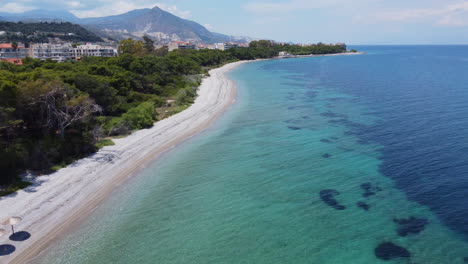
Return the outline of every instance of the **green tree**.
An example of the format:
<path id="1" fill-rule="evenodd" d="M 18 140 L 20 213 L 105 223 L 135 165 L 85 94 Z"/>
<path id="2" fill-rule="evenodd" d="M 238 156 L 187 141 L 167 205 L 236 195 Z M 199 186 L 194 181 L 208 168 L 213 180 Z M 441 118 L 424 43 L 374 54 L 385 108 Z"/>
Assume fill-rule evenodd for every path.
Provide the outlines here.
<path id="1" fill-rule="evenodd" d="M 18 43 L 16 42 L 12 42 L 11 47 L 12 45 L 13 50 L 15 51 L 16 57 L 17 59 L 18 57 Z"/>
<path id="2" fill-rule="evenodd" d="M 147 36 L 143 36 L 144 44 L 144 48 L 146 49 L 147 53 L 152 53 L 154 50 L 154 41 L 150 38 Z"/>
<path id="3" fill-rule="evenodd" d="M 62 139 L 65 137 L 65 130 L 73 124 L 86 118 L 94 113 L 101 111 L 100 107 L 91 100 L 87 94 L 78 94 L 74 91 L 66 86 L 61 81 L 48 81 L 39 80 L 23 82 L 20 89 L 22 90 L 21 97 L 22 104 L 27 105 L 29 118 L 37 119 L 35 124 L 42 125 L 51 132 L 58 130 Z"/>
<path id="4" fill-rule="evenodd" d="M 249 43 L 249 47 L 254 48 L 269 48 L 274 46 L 274 43 L 272 41 L 268 40 L 259 40 L 257 41 L 253 41 Z"/>
<path id="5" fill-rule="evenodd" d="M 141 57 L 147 54 L 148 53 L 146 49 L 145 48 L 145 44 L 141 41 L 137 41 L 130 38 L 125 40 L 120 41 L 118 48 L 118 52 L 120 55 L 127 54 L 128 54 Z"/>
<path id="6" fill-rule="evenodd" d="M 151 127 L 156 119 L 156 113 L 155 108 L 153 102 L 144 102 L 136 107 L 131 109 L 126 113 L 122 116 L 124 121 L 133 129 L 138 129 L 147 128 Z"/>

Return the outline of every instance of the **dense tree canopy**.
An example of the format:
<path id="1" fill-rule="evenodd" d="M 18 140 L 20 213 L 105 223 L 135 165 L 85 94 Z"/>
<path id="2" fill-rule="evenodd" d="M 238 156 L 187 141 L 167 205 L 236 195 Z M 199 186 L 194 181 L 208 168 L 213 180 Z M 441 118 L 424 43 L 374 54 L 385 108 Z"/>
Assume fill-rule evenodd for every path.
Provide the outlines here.
<path id="1" fill-rule="evenodd" d="M 0 21 L 0 31 L 5 31 L 5 34 L 0 36 L 0 41 L 30 43 L 39 43 L 48 42 L 48 38 L 59 38 L 65 41 L 78 42 L 99 42 L 103 40 L 100 37 L 86 29 L 78 25 L 67 22 L 39 22 L 29 23 L 17 22 L 19 23 L 11 22 L 6 22 Z"/>
<path id="2" fill-rule="evenodd" d="M 232 49 L 226 51 L 214 50 L 176 50 L 169 53 L 165 50 L 154 50 L 149 46 L 153 44 L 149 40 L 145 42 L 128 39 L 122 41 L 119 50 L 119 56 L 111 58 L 85 57 L 81 61 L 59 63 L 26 58 L 21 66 L 0 62 L 0 172 L 0 185 L 11 184 L 18 180 L 18 175 L 27 170 L 38 172 L 48 172 L 58 165 L 62 166 L 97 150 L 96 142 L 107 137 L 127 134 L 133 130 L 150 127 L 157 119 L 156 109 L 165 106 L 168 99 L 175 100 L 176 106 L 186 106 L 192 103 L 196 95 L 196 88 L 200 84 L 201 76 L 211 68 L 233 61 L 276 57 L 279 51 L 286 51 L 296 54 L 317 54 L 343 52 L 347 46 L 336 46 L 318 45 L 307 47 L 273 45 L 273 43 L 266 41 L 254 43 L 253 47 Z"/>

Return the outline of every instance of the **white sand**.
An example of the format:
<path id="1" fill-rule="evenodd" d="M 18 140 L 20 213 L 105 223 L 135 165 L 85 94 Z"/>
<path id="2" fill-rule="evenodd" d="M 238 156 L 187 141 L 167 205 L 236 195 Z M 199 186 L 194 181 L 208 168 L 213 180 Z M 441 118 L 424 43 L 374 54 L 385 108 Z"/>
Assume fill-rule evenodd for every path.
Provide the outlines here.
<path id="1" fill-rule="evenodd" d="M 235 84 L 225 76 L 225 73 L 243 62 L 236 62 L 211 71 L 211 76 L 203 81 L 198 92 L 199 96 L 190 108 L 176 115 L 156 123 L 152 128 L 139 131 L 125 138 L 114 140 L 115 146 L 105 147 L 94 155 L 78 161 L 54 174 L 38 177 L 33 186 L 12 195 L 0 199 L 0 219 L 12 216 L 20 216 L 24 220 L 14 229 L 31 233 L 31 238 L 23 242 L 14 242 L 9 240 L 7 235 L 0 237 L 0 244 L 13 244 L 17 250 L 9 256 L 0 256 L 0 263 L 26 263 L 43 250 L 56 238 L 68 230 L 81 219 L 86 216 L 119 185 L 148 163 L 152 161 L 162 153 L 205 128 L 233 102 L 235 97 Z M 5 229 L 10 230 L 7 225 Z"/>

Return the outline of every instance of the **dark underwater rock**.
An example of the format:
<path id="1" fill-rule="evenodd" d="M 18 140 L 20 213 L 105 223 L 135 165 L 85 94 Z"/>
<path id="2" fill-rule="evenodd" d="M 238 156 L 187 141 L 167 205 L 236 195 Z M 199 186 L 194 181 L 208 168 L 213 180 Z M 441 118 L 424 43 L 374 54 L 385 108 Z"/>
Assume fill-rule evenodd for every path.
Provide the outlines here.
<path id="1" fill-rule="evenodd" d="M 301 128 L 299 127 L 293 126 L 289 126 L 287 127 L 291 130 L 301 130 Z"/>
<path id="2" fill-rule="evenodd" d="M 322 139 L 319 141 L 326 143 L 331 143 L 331 140 L 327 139 Z"/>
<path id="3" fill-rule="evenodd" d="M 363 197 L 368 198 L 368 197 L 376 195 L 376 193 L 382 191 L 382 189 L 381 188 L 377 186 L 373 186 L 371 183 L 367 182 L 360 185 L 361 189 L 365 191 L 364 192 L 362 195 Z"/>
<path id="4" fill-rule="evenodd" d="M 362 197 L 368 198 L 368 197 L 376 195 L 376 193 L 371 191 L 367 191 L 361 195 L 364 196 Z"/>
<path id="5" fill-rule="evenodd" d="M 370 183 L 364 183 L 359 186 L 364 190 L 370 190 L 372 188 L 372 184 Z"/>
<path id="6" fill-rule="evenodd" d="M 346 100 L 346 98 L 341 98 L 338 97 L 334 98 L 328 98 L 325 100 L 334 102 L 339 101 Z"/>
<path id="7" fill-rule="evenodd" d="M 358 201 L 356 205 L 360 208 L 365 209 L 363 210 L 368 211 L 370 209 L 370 205 L 366 204 L 368 203 L 362 202 L 360 201 L 359 203 Z"/>
<path id="8" fill-rule="evenodd" d="M 425 230 L 426 225 L 430 222 L 426 219 L 422 218 L 411 217 L 407 219 L 394 219 L 394 222 L 398 224 L 397 232 L 399 236 L 405 237 L 412 234 L 418 234 L 424 230 Z"/>
<path id="9" fill-rule="evenodd" d="M 326 153 L 321 156 L 324 158 L 330 158 L 332 155 L 328 153 Z"/>
<path id="10" fill-rule="evenodd" d="M 340 194 L 338 191 L 331 189 L 326 189 L 321 191 L 320 192 L 320 197 L 323 202 L 331 207 L 332 207 L 337 210 L 342 210 L 346 209 L 346 207 L 338 203 L 338 201 L 334 197 Z"/>
<path id="11" fill-rule="evenodd" d="M 380 245 L 376 247 L 374 252 L 377 258 L 378 258 L 382 260 L 390 260 L 400 258 L 409 258 L 411 257 L 411 253 L 406 249 L 390 242 L 385 242 L 380 244 Z"/>
<path id="12" fill-rule="evenodd" d="M 320 114 L 322 116 L 330 118 L 347 118 L 347 115 L 340 114 L 334 113 L 330 111 L 329 112 L 325 112 Z"/>
<path id="13" fill-rule="evenodd" d="M 309 91 L 304 94 L 309 98 L 315 98 L 317 96 L 317 92 L 313 91 Z"/>

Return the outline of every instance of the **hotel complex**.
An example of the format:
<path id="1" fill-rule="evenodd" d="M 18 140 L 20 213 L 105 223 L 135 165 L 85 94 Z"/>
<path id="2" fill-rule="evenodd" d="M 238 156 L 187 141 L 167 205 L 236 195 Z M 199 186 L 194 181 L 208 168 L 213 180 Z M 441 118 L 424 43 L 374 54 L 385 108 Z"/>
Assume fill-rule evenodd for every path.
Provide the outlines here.
<path id="1" fill-rule="evenodd" d="M 0 61 L 5 61 L 17 64 L 22 64 L 21 59 L 27 57 L 44 60 L 48 59 L 59 62 L 62 62 L 70 60 L 79 60 L 83 57 L 87 56 L 106 57 L 113 57 L 117 55 L 117 49 L 112 47 L 98 45 L 89 43 L 82 45 L 75 46 L 70 43 L 49 43 L 31 44 L 29 48 L 26 48 L 23 44 L 19 44 L 15 47 L 13 44 L 7 43 L 2 43 L 0 46 Z"/>

